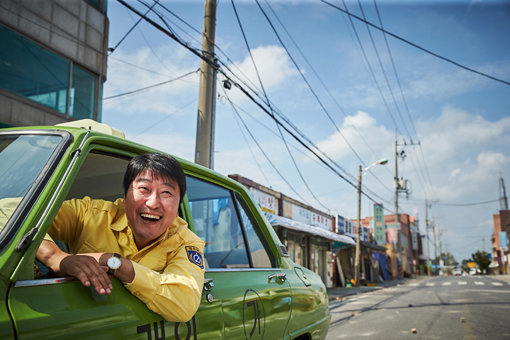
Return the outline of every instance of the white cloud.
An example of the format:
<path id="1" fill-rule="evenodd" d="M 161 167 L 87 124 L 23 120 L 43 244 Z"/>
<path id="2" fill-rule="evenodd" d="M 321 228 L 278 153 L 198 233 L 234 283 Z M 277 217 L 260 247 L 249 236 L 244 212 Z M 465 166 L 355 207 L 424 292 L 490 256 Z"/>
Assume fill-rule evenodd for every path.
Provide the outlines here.
<path id="1" fill-rule="evenodd" d="M 391 147 L 392 134 L 382 126 L 377 124 L 376 120 L 366 112 L 358 111 L 355 116 L 347 116 L 342 124 L 339 128 L 340 132 L 336 132 L 328 137 L 324 140 L 317 143 L 318 147 L 331 157 L 337 160 L 352 154 L 351 146 L 363 159 L 363 155 L 369 154 L 371 150 L 376 149 L 380 150 L 379 145 L 387 145 Z M 375 155 L 370 154 L 370 158 L 376 157 L 378 159 L 384 155 Z"/>
<path id="2" fill-rule="evenodd" d="M 280 86 L 287 81 L 293 76 L 298 73 L 291 64 L 289 59 L 284 49 L 277 46 L 261 46 L 252 50 L 252 55 L 265 90 L 268 92 Z M 247 55 L 244 60 L 228 67 L 241 78 L 241 80 L 256 90 L 262 95 L 256 70 L 253 64 L 251 57 Z M 227 93 L 232 101 L 238 103 L 247 97 L 234 87 Z M 238 79 L 232 78 L 236 81 Z"/>

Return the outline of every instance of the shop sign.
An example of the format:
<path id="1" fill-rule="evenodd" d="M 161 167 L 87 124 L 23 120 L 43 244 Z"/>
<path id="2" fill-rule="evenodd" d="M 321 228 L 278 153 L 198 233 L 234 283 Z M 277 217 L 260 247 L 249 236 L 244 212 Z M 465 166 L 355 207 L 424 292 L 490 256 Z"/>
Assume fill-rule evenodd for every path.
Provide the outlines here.
<path id="1" fill-rule="evenodd" d="M 345 221 L 345 234 L 354 238 L 358 237 L 357 236 L 356 234 L 357 230 L 357 224 L 356 224 L 351 221 L 347 219 Z"/>
<path id="2" fill-rule="evenodd" d="M 328 217 L 311 212 L 311 225 L 319 227 L 326 230 L 331 231 L 332 223 L 332 219 Z"/>
<path id="3" fill-rule="evenodd" d="M 505 251 L 508 250 L 508 241 L 507 232 L 505 231 L 501 231 L 503 232 L 499 232 L 499 236 L 500 244 L 501 249 Z"/>
<path id="4" fill-rule="evenodd" d="M 412 249 L 414 250 L 418 250 L 418 230 L 417 226 L 413 225 L 411 226 L 412 240 Z"/>
<path id="5" fill-rule="evenodd" d="M 311 225 L 311 212 L 308 210 L 299 206 L 284 200 L 283 203 L 284 217 L 288 218 L 307 224 Z"/>
<path id="6" fill-rule="evenodd" d="M 250 187 L 249 190 L 251 194 L 263 211 L 268 212 L 272 214 L 278 214 L 277 209 L 278 211 L 277 205 L 278 199 L 273 196 L 257 189 Z"/>
<path id="7" fill-rule="evenodd" d="M 343 216 L 339 215 L 337 215 L 337 218 L 336 233 L 341 234 L 345 234 L 345 219 Z"/>
<path id="8" fill-rule="evenodd" d="M 374 204 L 374 237 L 377 244 L 382 244 L 386 243 L 386 226 L 384 222 L 384 216 L 383 205 L 381 204 Z"/>

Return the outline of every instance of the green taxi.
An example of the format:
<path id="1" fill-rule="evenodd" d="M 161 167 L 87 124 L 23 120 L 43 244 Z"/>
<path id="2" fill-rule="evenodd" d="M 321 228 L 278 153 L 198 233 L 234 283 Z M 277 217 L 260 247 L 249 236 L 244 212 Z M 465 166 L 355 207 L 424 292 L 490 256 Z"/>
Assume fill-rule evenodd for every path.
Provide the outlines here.
<path id="1" fill-rule="evenodd" d="M 200 307 L 192 319 L 185 323 L 169 322 L 151 311 L 116 279 L 112 277 L 112 295 L 98 295 L 93 288 L 83 286 L 78 280 L 68 277 L 54 277 L 35 258 L 35 254 L 60 206 L 65 199 L 87 197 L 114 200 L 123 196 L 122 179 L 128 160 L 136 154 L 158 151 L 124 139 L 122 133 L 104 124 L 86 120 L 57 126 L 0 129 L 0 292 L 2 303 L 0 310 L 0 339 L 291 339 L 325 339 L 330 319 L 326 289 L 318 275 L 292 262 L 285 248 L 246 189 L 241 184 L 201 166 L 179 159 L 187 176 L 187 193 L 180 207 L 180 216 L 186 220 L 193 231 L 207 243 L 204 249 L 205 279 Z"/>

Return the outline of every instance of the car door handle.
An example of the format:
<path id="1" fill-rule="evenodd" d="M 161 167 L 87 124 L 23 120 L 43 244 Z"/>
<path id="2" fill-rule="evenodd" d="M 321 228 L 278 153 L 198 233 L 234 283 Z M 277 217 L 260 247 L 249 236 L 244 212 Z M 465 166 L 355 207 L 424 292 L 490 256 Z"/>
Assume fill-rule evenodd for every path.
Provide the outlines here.
<path id="1" fill-rule="evenodd" d="M 204 290 L 206 291 L 210 291 L 214 286 L 213 279 L 205 279 L 204 282 Z"/>
<path id="2" fill-rule="evenodd" d="M 286 278 L 286 273 L 275 273 L 277 274 L 273 274 L 268 277 L 268 281 L 269 281 L 274 278 L 278 278 L 282 283 L 286 281 L 287 277 Z"/>

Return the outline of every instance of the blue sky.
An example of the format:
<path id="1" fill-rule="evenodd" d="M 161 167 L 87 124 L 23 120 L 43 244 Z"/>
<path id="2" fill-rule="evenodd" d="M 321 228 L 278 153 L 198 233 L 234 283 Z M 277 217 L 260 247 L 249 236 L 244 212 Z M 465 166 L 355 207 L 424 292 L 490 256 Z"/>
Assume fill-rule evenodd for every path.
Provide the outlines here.
<path id="1" fill-rule="evenodd" d="M 500 203 L 470 204 L 497 200 L 499 196 L 498 180 L 502 175 L 510 189 L 510 86 L 463 69 L 388 35 L 389 53 L 382 32 L 371 27 L 371 38 L 364 23 L 353 18 L 354 30 L 348 16 L 337 9 L 319 1 L 269 1 L 261 0 L 260 4 L 270 19 L 292 58 L 288 54 L 254 1 L 236 1 L 236 9 L 267 95 L 276 108 L 331 159 L 345 170 L 344 175 L 356 182 L 359 164 L 368 165 L 381 158 L 388 158 L 388 165 L 374 167 L 362 177 L 365 188 L 376 201 L 381 201 L 391 214 L 394 210 L 393 178 L 395 169 L 394 140 L 408 157 L 398 162 L 399 176 L 409 181 L 409 198 L 399 197 L 399 210 L 418 217 L 420 232 L 425 233 L 425 199 L 431 200 L 429 217 L 441 232 L 442 250 L 450 251 L 459 262 L 483 247 L 490 252 L 490 239 L 493 228 L 492 215 L 498 212 Z M 198 74 L 194 72 L 182 79 L 144 91 L 111 99 L 106 98 L 180 77 L 199 68 L 200 59 L 142 20 L 111 54 L 104 91 L 103 122 L 123 130 L 128 138 L 190 160 L 194 158 L 198 95 Z M 353 218 L 357 217 L 357 191 L 322 164 L 288 135 L 283 135 L 306 183 L 300 177 L 273 121 L 236 89 L 224 92 L 219 83 L 216 106 L 215 169 L 224 175 L 237 173 L 327 212 Z M 510 82 L 510 1 L 376 1 L 384 28 L 395 35 L 467 67 L 505 81 Z M 264 97 L 230 1 L 218 1 L 216 32 L 219 59 Z M 159 5 L 155 7 L 166 19 L 169 26 L 192 47 L 200 49 L 204 1 L 162 1 L 164 6 L 193 28 L 189 27 Z M 110 22 L 109 46 L 114 47 L 139 18 L 116 1 L 110 1 L 108 11 Z M 358 1 L 346 1 L 348 10 L 376 25 L 380 23 L 373 1 L 361 1 L 362 14 Z M 371 215 L 370 200 L 363 196 L 362 216 Z M 253 136 L 284 178 L 275 171 L 249 135 Z M 140 2 L 128 2 L 143 13 L 147 9 Z M 229 100 L 235 104 L 248 132 L 234 112 Z M 330 0 L 334 6 L 344 8 L 342 2 Z M 150 18 L 166 27 L 153 13 Z M 309 185 L 318 201 L 308 192 Z M 313 90 L 303 80 L 302 73 Z"/>

